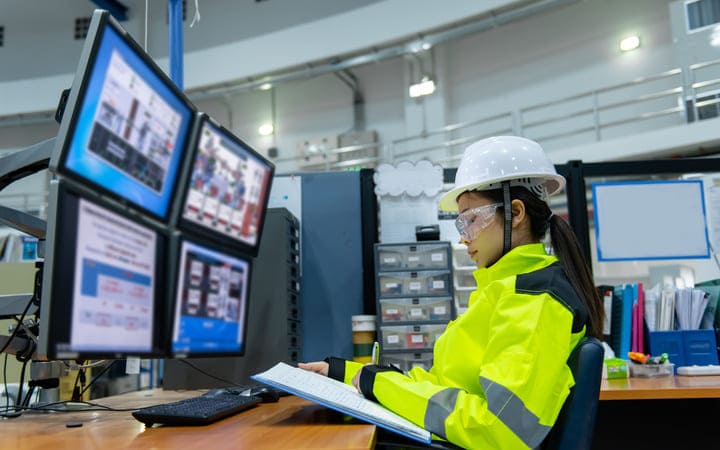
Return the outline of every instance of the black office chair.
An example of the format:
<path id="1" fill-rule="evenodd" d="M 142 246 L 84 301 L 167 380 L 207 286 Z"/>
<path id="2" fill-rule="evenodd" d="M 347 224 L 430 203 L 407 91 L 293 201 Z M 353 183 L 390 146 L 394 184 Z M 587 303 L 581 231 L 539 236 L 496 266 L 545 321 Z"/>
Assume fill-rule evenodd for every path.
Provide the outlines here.
<path id="1" fill-rule="evenodd" d="M 575 379 L 575 383 L 561 410 L 558 419 L 540 448 L 546 450 L 583 450 L 591 448 L 598 406 L 604 356 L 604 349 L 599 340 L 593 337 L 586 337 L 575 347 L 568 360 L 568 364 Z"/>

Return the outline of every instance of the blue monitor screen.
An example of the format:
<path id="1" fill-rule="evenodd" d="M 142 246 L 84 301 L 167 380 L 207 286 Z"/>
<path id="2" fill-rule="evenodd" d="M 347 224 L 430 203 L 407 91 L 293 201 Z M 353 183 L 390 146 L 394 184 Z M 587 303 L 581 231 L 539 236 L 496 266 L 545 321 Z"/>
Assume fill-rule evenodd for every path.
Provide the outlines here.
<path id="1" fill-rule="evenodd" d="M 190 356 L 224 354 L 243 354 L 245 347 L 246 321 L 250 265 L 247 261 L 224 253 L 206 246 L 183 240 L 180 245 L 172 340 L 172 356 Z"/>
<path id="2" fill-rule="evenodd" d="M 194 115 L 191 105 L 140 48 L 110 19 L 106 18 L 93 40 L 93 51 L 81 71 L 82 80 L 75 105 L 71 105 L 73 115 L 64 142 L 64 156 L 60 169 L 104 189 L 162 219 L 167 218 L 182 157 Z"/>

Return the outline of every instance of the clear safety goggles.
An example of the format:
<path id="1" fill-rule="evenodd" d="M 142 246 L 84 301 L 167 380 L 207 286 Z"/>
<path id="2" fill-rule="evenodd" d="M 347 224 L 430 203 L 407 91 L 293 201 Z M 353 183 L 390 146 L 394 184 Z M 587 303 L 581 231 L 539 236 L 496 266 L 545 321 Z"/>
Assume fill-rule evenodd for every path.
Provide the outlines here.
<path id="1" fill-rule="evenodd" d="M 497 208 L 503 206 L 501 202 L 492 204 L 481 206 L 467 210 L 459 214 L 455 222 L 456 227 L 461 237 L 461 241 L 471 242 L 476 238 L 479 233 L 490 225 L 494 219 Z"/>

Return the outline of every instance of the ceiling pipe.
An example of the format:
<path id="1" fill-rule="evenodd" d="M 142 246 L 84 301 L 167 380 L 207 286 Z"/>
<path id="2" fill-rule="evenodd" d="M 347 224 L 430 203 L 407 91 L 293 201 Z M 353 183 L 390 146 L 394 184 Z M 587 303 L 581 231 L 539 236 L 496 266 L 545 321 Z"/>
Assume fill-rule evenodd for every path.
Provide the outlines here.
<path id="1" fill-rule="evenodd" d="M 324 74 L 341 71 L 354 67 L 414 53 L 425 43 L 432 46 L 474 34 L 553 9 L 575 3 L 581 0 L 542 0 L 528 3 L 516 8 L 485 14 L 480 19 L 457 25 L 452 25 L 443 30 L 425 34 L 419 34 L 407 39 L 401 43 L 380 48 L 374 47 L 354 56 L 343 59 L 336 57 L 321 63 L 310 63 L 283 71 L 259 76 L 233 82 L 220 83 L 215 85 L 187 90 L 188 97 L 194 102 L 207 99 L 233 95 L 257 89 L 268 82 L 275 86 L 279 84 L 313 77 Z M 23 125 L 25 124 L 21 119 L 23 113 L 0 117 L 0 127 Z"/>
<path id="2" fill-rule="evenodd" d="M 497 12 L 492 11 L 484 15 L 481 19 L 458 25 L 451 25 L 446 30 L 425 34 L 420 34 L 407 39 L 401 43 L 380 48 L 375 47 L 355 56 L 344 59 L 337 57 L 321 63 L 308 63 L 302 66 L 273 74 L 262 75 L 257 77 L 250 77 L 242 81 L 223 83 L 212 86 L 190 89 L 188 94 L 192 100 L 210 98 L 220 95 L 230 95 L 256 89 L 266 83 L 277 84 L 309 78 L 358 66 L 418 52 L 422 48 L 422 44 L 436 45 L 474 34 L 553 9 L 575 3 L 580 0 L 543 0 L 524 4 L 517 8 Z"/>
<path id="3" fill-rule="evenodd" d="M 364 97 L 361 91 L 357 77 L 348 69 L 344 69 L 333 73 L 338 78 L 352 90 L 353 96 L 353 126 L 352 131 L 364 131 L 366 126 L 365 113 L 365 104 Z"/>

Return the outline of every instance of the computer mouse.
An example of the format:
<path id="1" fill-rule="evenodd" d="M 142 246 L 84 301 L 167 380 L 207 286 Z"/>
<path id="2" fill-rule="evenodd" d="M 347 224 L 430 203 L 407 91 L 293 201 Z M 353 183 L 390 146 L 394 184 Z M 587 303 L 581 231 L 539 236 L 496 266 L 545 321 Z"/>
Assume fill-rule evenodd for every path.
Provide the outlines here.
<path id="1" fill-rule="evenodd" d="M 220 395 L 229 393 L 227 389 L 225 388 L 216 388 L 208 391 L 203 395 L 207 397 L 212 397 Z"/>
<path id="2" fill-rule="evenodd" d="M 278 391 L 272 388 L 265 386 L 253 386 L 249 391 L 249 395 L 254 396 L 260 397 L 263 403 L 276 402 L 279 400 L 279 395 Z"/>

